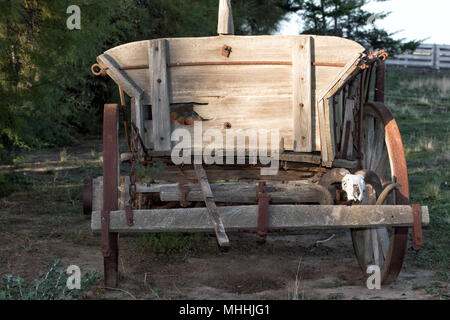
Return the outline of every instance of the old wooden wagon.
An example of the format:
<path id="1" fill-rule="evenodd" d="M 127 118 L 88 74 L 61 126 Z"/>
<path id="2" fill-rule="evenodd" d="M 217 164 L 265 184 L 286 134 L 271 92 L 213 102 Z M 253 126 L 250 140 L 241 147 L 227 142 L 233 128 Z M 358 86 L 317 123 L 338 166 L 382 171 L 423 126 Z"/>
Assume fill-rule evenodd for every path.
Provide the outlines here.
<path id="1" fill-rule="evenodd" d="M 379 265 L 383 284 L 395 280 L 401 268 L 408 241 L 408 229 L 412 228 L 413 246 L 416 250 L 422 242 L 421 224 L 429 224 L 428 208 L 409 204 L 408 176 L 402 141 L 395 119 L 384 103 L 385 60 L 388 55 L 382 50 L 366 54 L 364 48 L 356 42 L 337 37 L 305 35 L 291 36 L 234 36 L 230 2 L 220 1 L 218 37 L 168 38 L 128 43 L 111 49 L 98 56 L 93 72 L 111 77 L 119 86 L 122 105 L 106 104 L 104 108 L 103 146 L 103 177 L 84 180 L 84 212 L 91 215 L 91 230 L 101 233 L 106 286 L 118 286 L 118 234 L 133 232 L 215 232 L 219 246 L 224 249 L 230 246 L 226 231 L 253 232 L 262 243 L 267 233 L 303 229 L 350 228 L 356 257 L 364 273 L 369 265 Z M 118 124 L 119 110 L 123 111 L 127 148 L 119 153 Z M 131 119 L 127 119 L 124 92 L 131 98 Z M 119 176 L 121 163 L 130 165 L 130 175 Z M 149 180 L 141 174 L 142 168 L 147 168 Z M 182 142 L 184 147 L 180 150 L 175 150 Z"/>

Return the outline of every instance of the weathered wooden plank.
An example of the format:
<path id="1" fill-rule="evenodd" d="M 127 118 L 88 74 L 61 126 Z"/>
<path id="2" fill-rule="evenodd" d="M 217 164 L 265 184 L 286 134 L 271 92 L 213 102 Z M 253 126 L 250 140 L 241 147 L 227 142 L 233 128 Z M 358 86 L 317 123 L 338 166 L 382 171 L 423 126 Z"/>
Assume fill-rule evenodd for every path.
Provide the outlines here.
<path id="1" fill-rule="evenodd" d="M 145 136 L 144 118 L 143 111 L 142 101 L 141 97 L 143 96 L 139 96 L 137 97 L 132 97 L 131 100 L 131 118 L 134 123 L 137 127 L 141 136 Z M 142 154 L 142 149 L 141 151 L 141 156 Z"/>
<path id="2" fill-rule="evenodd" d="M 217 207 L 216 207 L 213 194 L 205 171 L 201 164 L 194 164 L 195 171 L 202 191 L 203 199 L 206 204 L 210 222 L 213 224 L 219 246 L 224 247 L 229 247 L 229 240 L 227 235 L 226 235 L 224 226 L 221 218 L 218 213 Z"/>
<path id="3" fill-rule="evenodd" d="M 292 111 L 292 118 L 294 130 L 294 146 L 293 150 L 299 152 L 312 152 L 312 108 L 314 104 L 312 100 L 312 52 L 311 37 L 294 38 L 292 48 L 292 73 L 293 89 L 292 100 L 293 104 Z"/>
<path id="4" fill-rule="evenodd" d="M 217 33 L 219 34 L 230 35 L 234 34 L 234 28 L 232 12 L 231 5 L 231 1 L 229 0 L 220 0 L 219 5 L 218 22 Z"/>
<path id="5" fill-rule="evenodd" d="M 413 222 L 412 210 L 410 206 L 404 205 L 388 205 L 382 206 L 368 205 L 364 206 L 286 205 L 269 205 L 268 228 L 283 228 L 287 230 L 306 229 L 360 228 L 367 227 L 396 226 L 412 226 Z M 117 232 L 166 232 L 170 231 L 185 232 L 209 232 L 214 231 L 214 225 L 208 217 L 208 208 L 183 208 L 181 209 L 137 210 L 133 211 L 134 219 L 134 226 L 127 226 L 125 211 L 112 211 L 110 217 L 110 230 Z M 219 215 L 223 221 L 225 228 L 230 231 L 236 231 L 240 229 L 247 229 L 256 228 L 258 205 L 249 205 L 247 206 L 226 206 L 217 208 Z M 91 228 L 95 233 L 101 230 L 99 210 L 92 213 Z M 422 225 L 429 225 L 428 207 L 422 205 Z"/>
<path id="6" fill-rule="evenodd" d="M 354 120 L 353 116 L 355 104 L 355 101 L 352 99 L 346 99 L 345 113 L 343 123 L 343 137 L 342 139 L 340 153 L 343 158 L 350 159 L 353 157 L 353 136 L 352 134 L 354 130 Z M 349 129 L 346 128 L 350 125 Z M 348 136 L 347 134 L 348 131 Z"/>
<path id="7" fill-rule="evenodd" d="M 329 149 L 328 154 L 330 160 L 328 161 L 333 161 L 335 157 L 336 151 L 335 135 L 334 118 L 333 106 L 334 100 L 332 95 L 331 97 L 327 99 L 324 101 L 325 107 L 325 126 L 327 129 L 327 133 L 326 137 L 328 141 L 327 145 Z"/>
<path id="8" fill-rule="evenodd" d="M 329 136 L 329 132 L 327 129 L 326 122 L 326 118 L 327 118 L 324 100 L 323 99 L 318 102 L 317 112 L 318 110 L 319 127 L 319 131 L 321 148 L 322 164 L 326 166 L 331 166 L 331 158 L 329 154 L 330 148 L 328 136 Z"/>
<path id="9" fill-rule="evenodd" d="M 144 90 L 135 82 L 135 80 L 126 73 L 120 70 L 119 64 L 115 61 L 113 57 L 106 53 L 97 57 L 97 61 L 106 71 L 106 72 L 130 97 L 139 98 L 142 96 Z"/>
<path id="10" fill-rule="evenodd" d="M 169 90 L 169 80 L 167 74 L 167 40 L 163 39 L 149 42 L 149 54 L 148 52 L 151 77 L 151 93 L 153 129 L 153 137 L 154 149 L 158 151 L 171 150 L 171 145 L 170 136 L 171 132 L 170 115 Z"/>
<path id="11" fill-rule="evenodd" d="M 309 153 L 286 152 L 285 152 L 284 153 L 280 153 L 279 158 L 279 160 L 283 161 L 300 162 L 311 163 L 316 164 L 320 164 L 321 160 L 320 155 Z"/>

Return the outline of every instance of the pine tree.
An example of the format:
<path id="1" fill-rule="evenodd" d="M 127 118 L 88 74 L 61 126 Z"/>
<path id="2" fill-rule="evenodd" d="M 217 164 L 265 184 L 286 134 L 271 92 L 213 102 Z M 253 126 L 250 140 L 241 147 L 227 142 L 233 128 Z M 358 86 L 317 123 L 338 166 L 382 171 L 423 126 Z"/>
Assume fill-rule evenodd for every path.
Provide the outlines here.
<path id="1" fill-rule="evenodd" d="M 285 11 L 298 13 L 303 18 L 305 26 L 302 34 L 331 35 L 352 39 L 360 43 L 368 49 L 382 48 L 387 50 L 393 56 L 406 50 L 414 50 L 420 43 L 420 41 L 412 41 L 396 40 L 392 38 L 394 34 L 382 29 L 377 28 L 369 22 L 374 14 L 362 8 L 372 0 L 291 0 L 289 1 L 281 1 L 280 5 Z M 384 19 L 389 13 L 376 14 L 376 19 Z M 384 0 L 373 0 L 376 1 L 386 1 Z"/>

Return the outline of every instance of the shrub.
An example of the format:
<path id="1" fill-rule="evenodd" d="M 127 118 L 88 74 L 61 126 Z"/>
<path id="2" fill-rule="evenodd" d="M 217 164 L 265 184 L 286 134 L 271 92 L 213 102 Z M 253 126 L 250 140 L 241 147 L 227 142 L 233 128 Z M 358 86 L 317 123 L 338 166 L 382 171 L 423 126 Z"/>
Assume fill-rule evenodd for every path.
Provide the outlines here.
<path id="1" fill-rule="evenodd" d="M 95 271 L 88 271 L 85 275 L 81 276 L 81 285 L 80 289 L 68 289 L 66 283 L 69 276 L 66 272 L 59 259 L 54 259 L 49 265 L 49 270 L 46 272 L 40 272 L 40 277 L 33 280 L 30 285 L 22 277 L 16 277 L 10 274 L 4 275 L 0 280 L 0 299 L 15 300 L 70 300 L 79 298 L 82 292 L 90 290 L 90 287 L 98 282 L 99 278 L 99 274 Z"/>

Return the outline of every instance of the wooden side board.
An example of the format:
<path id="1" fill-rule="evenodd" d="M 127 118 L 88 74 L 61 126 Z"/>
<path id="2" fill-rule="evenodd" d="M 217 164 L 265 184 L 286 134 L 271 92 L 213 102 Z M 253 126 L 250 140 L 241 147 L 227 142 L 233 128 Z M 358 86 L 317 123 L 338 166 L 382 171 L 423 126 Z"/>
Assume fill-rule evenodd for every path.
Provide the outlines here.
<path id="1" fill-rule="evenodd" d="M 158 120 L 150 125 L 158 141 L 152 140 L 155 150 L 170 150 L 167 137 L 173 129 L 168 118 L 175 105 L 193 103 L 193 113 L 201 118 L 205 127 L 219 129 L 225 134 L 224 125 L 231 124 L 231 128 L 236 129 L 278 128 L 284 140 L 284 149 L 300 152 L 321 151 L 324 145 L 331 149 L 324 151 L 325 162 L 332 161 L 335 150 L 335 146 L 330 135 L 326 141 L 320 130 L 329 130 L 330 126 L 320 125 L 321 113 L 318 102 L 341 85 L 340 81 L 355 60 L 364 50 L 358 43 L 337 37 L 307 36 L 242 36 L 223 35 L 215 37 L 193 38 L 174 38 L 151 40 L 130 43 L 110 49 L 97 59 L 104 66 L 104 56 L 110 56 L 115 62 L 115 68 L 107 71 L 116 82 L 120 84 L 129 95 L 139 96 L 135 103 L 141 110 L 133 113 L 137 116 L 142 115 L 139 126 L 143 132 L 147 119 L 144 115 L 143 106 L 150 106 L 152 117 Z M 149 54 L 149 48 L 162 41 L 166 43 L 166 69 Z M 124 84 L 117 74 L 126 79 L 131 79 L 134 85 Z M 228 56 L 221 53 L 225 45 L 232 49 Z M 329 121 L 329 106 L 324 105 L 326 114 L 321 116 Z M 165 87 L 163 76 L 164 70 L 167 82 Z M 158 85 L 158 79 L 163 80 Z"/>

